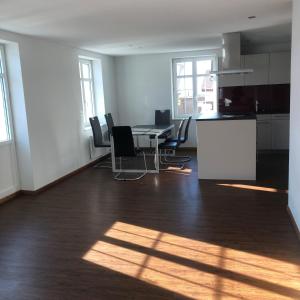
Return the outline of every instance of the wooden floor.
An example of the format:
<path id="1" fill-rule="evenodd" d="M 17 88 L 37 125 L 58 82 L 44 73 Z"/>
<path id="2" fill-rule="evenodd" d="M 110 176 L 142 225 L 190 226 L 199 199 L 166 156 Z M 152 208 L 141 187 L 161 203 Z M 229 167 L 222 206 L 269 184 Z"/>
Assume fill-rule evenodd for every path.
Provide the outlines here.
<path id="1" fill-rule="evenodd" d="M 300 299 L 300 245 L 289 219 L 286 209 L 287 201 L 287 157 L 283 155 L 260 155 L 258 165 L 258 181 L 254 182 L 198 181 L 195 159 L 182 171 L 172 169 L 159 175 L 149 175 L 137 182 L 119 182 L 112 179 L 110 170 L 91 168 L 36 196 L 22 196 L 0 206 L 0 299 L 84 299 L 256 299 Z"/>

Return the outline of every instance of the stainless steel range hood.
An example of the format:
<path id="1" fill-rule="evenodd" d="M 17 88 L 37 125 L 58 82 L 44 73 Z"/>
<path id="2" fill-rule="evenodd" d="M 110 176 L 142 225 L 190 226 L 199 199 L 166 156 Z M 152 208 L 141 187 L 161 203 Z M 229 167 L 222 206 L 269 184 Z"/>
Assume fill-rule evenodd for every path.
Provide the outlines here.
<path id="1" fill-rule="evenodd" d="M 211 74 L 221 75 L 232 74 L 239 74 L 252 73 L 254 69 L 245 69 L 241 68 L 241 35 L 238 31 L 234 33 L 227 33 L 223 34 L 222 39 L 222 51 L 221 70 L 211 72 Z"/>

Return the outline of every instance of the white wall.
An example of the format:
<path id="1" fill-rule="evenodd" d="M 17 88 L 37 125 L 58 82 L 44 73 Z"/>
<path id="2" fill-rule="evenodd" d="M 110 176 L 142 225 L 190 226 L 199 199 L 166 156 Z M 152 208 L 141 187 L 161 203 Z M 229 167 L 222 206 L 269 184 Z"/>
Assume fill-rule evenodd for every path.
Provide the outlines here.
<path id="1" fill-rule="evenodd" d="M 131 125 L 142 124 L 154 124 L 154 113 L 155 109 L 171 109 L 172 105 L 172 91 L 171 62 L 173 58 L 211 54 L 213 52 L 203 51 L 192 52 L 182 52 L 148 55 L 141 55 L 116 57 L 117 88 L 118 94 L 119 115 L 120 121 L 123 125 L 127 124 Z M 196 122 L 192 121 L 190 130 L 189 141 L 182 146 L 189 147 L 196 147 Z M 215 53 L 219 54 L 216 49 Z"/>
<path id="2" fill-rule="evenodd" d="M 291 64 L 292 68 L 291 73 L 291 97 L 290 120 L 290 152 L 289 175 L 289 207 L 300 229 L 300 156 L 300 89 L 299 81 L 300 75 L 300 1 L 293 1 L 293 15 L 292 38 L 292 60 Z"/>
<path id="3" fill-rule="evenodd" d="M 115 91 L 115 75 L 114 58 L 107 56 L 84 51 L 41 39 L 12 34 L 0 31 L 0 39 L 11 40 L 18 44 L 20 53 L 21 72 L 23 80 L 24 96 L 23 102 L 19 104 L 21 98 L 19 94 L 12 95 L 12 106 L 16 108 L 16 115 L 20 104 L 25 106 L 28 131 L 28 138 L 30 157 L 24 158 L 22 146 L 17 153 L 19 164 L 27 165 L 27 172 L 20 172 L 22 189 L 36 190 L 90 162 L 89 145 L 88 140 L 92 130 L 83 129 L 81 96 L 78 66 L 78 54 L 101 59 L 103 71 L 103 86 L 106 110 L 112 112 L 116 120 L 118 116 Z M 19 118 L 15 118 L 15 132 L 20 128 Z M 32 181 L 24 179 L 24 174 L 31 176 Z M 98 154 L 105 153 L 101 150 Z M 11 86 L 15 85 L 12 80 Z"/>

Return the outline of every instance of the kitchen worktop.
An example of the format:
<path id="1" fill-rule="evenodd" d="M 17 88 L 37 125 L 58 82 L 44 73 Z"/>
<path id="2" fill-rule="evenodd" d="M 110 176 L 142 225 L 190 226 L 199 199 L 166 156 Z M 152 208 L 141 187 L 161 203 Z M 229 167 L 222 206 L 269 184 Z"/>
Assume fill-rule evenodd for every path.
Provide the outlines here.
<path id="1" fill-rule="evenodd" d="M 199 115 L 196 121 L 217 121 L 236 120 L 254 120 L 256 119 L 256 115 L 254 114 L 226 114 L 218 113 L 215 113 L 211 114 L 205 114 Z"/>

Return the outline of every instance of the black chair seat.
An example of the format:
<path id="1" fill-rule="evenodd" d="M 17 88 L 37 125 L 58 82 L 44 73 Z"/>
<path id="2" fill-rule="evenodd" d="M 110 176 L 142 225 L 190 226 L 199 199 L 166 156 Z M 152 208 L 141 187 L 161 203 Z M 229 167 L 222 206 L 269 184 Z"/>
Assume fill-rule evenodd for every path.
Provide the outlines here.
<path id="1" fill-rule="evenodd" d="M 161 143 L 158 145 L 159 149 L 171 150 L 175 150 L 177 149 L 179 145 L 177 141 L 169 141 L 167 142 L 168 141 Z"/>

